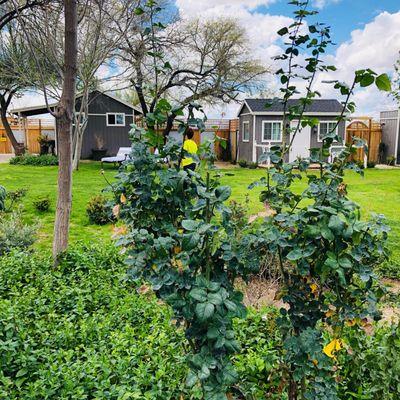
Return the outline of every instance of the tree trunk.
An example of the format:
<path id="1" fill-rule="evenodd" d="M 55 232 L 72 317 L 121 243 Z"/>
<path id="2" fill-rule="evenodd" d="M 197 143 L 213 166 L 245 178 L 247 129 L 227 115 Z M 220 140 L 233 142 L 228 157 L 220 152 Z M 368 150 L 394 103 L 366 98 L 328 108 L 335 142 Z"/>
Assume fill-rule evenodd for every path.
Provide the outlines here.
<path id="1" fill-rule="evenodd" d="M 24 154 L 25 150 L 25 146 L 24 145 L 17 142 L 7 118 L 7 108 L 9 103 L 11 99 L 6 101 L 2 96 L 0 99 L 0 108 L 1 120 L 6 132 L 7 136 L 9 139 L 16 155 L 19 155 Z"/>
<path id="2" fill-rule="evenodd" d="M 57 264 L 59 255 L 68 248 L 70 217 L 72 202 L 72 125 L 75 102 L 75 87 L 77 71 L 77 0 L 64 0 L 65 23 L 64 78 L 62 96 L 58 107 L 56 113 L 58 133 L 58 154 L 59 158 L 58 179 L 58 194 L 54 229 L 53 252 L 53 258 Z"/>
<path id="3" fill-rule="evenodd" d="M 84 92 L 81 98 L 81 105 L 78 116 L 75 119 L 74 137 L 73 154 L 73 171 L 78 170 L 82 151 L 83 141 L 83 137 L 87 126 L 89 115 L 89 88 L 85 88 Z"/>
<path id="4" fill-rule="evenodd" d="M 296 382 L 290 377 L 289 385 L 288 390 L 288 400 L 298 400 L 298 386 Z"/>

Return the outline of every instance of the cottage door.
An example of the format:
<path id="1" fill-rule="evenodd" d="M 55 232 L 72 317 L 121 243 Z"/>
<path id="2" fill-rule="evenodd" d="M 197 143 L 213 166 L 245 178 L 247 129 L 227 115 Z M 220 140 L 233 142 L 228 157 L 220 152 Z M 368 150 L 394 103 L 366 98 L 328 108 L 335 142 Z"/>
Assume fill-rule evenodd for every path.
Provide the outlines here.
<path id="1" fill-rule="evenodd" d="M 298 157 L 305 158 L 310 156 L 311 138 L 311 127 L 307 126 L 298 131 L 294 138 L 290 151 L 289 156 L 289 161 L 291 162 L 295 161 Z M 296 127 L 298 122 L 294 122 L 292 127 Z"/>

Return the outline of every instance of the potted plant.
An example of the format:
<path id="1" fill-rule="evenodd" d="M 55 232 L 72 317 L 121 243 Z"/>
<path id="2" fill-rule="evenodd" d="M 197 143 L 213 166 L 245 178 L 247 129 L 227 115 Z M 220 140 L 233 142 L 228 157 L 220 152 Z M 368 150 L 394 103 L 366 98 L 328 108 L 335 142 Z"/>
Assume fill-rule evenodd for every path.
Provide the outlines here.
<path id="1" fill-rule="evenodd" d="M 96 148 L 94 149 L 92 149 L 92 159 L 96 161 L 100 161 L 101 159 L 107 155 L 107 150 L 108 149 L 104 148 L 104 138 L 98 135 L 95 135 Z"/>

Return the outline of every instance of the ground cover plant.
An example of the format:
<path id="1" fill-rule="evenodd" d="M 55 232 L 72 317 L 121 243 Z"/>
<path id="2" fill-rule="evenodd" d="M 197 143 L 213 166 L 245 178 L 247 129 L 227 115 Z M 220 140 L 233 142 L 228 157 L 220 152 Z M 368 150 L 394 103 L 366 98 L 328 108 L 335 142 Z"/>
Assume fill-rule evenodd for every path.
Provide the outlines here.
<path id="1" fill-rule="evenodd" d="M 9 162 L 12 165 L 22 165 L 43 166 L 47 166 L 58 165 L 58 160 L 57 156 L 51 155 L 50 154 L 46 155 L 38 155 L 26 154 L 24 155 L 16 156 L 10 159 Z"/>
<path id="2" fill-rule="evenodd" d="M 156 298 L 141 285 L 135 285 L 127 278 L 124 257 L 113 245 L 81 245 L 72 248 L 62 259 L 58 268 L 53 269 L 50 251 L 33 253 L 16 252 L 0 257 L 0 397 L 8 399 L 51 400 L 92 398 L 118 400 L 124 399 L 173 400 L 179 399 L 194 400 L 202 398 L 200 392 L 186 387 L 185 343 L 183 330 L 175 327 L 170 308 L 157 302 Z M 398 327 L 378 327 L 373 335 L 345 330 L 344 337 L 349 346 L 348 351 L 338 353 L 339 399 L 396 400 L 399 389 L 399 365 L 400 347 Z M 241 350 L 233 359 L 238 375 L 238 381 L 231 391 L 233 400 L 286 400 L 281 377 L 282 353 L 281 334 L 275 322 L 279 311 L 273 309 L 249 310 L 247 318 L 234 321 L 234 328 Z"/>

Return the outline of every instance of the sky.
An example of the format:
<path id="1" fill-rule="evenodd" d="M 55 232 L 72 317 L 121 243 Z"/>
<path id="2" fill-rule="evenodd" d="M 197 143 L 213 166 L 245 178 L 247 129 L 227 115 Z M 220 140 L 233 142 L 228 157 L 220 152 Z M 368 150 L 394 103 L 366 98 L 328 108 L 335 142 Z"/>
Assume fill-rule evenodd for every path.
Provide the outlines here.
<path id="1" fill-rule="evenodd" d="M 327 56 L 327 60 L 338 67 L 338 71 L 330 76 L 320 76 L 315 86 L 325 98 L 340 98 L 321 80 L 334 79 L 350 83 L 355 70 L 369 67 L 378 73 L 392 74 L 395 61 L 399 58 L 400 44 L 400 0 L 313 0 L 313 6 L 319 10 L 318 20 L 325 23 L 331 27 L 332 38 L 335 44 Z M 176 0 L 176 7 L 183 18 L 215 18 L 223 15 L 235 18 L 246 30 L 248 38 L 256 57 L 268 65 L 273 65 L 272 57 L 281 51 L 282 42 L 276 32 L 289 23 L 293 10 L 293 6 L 288 5 L 286 0 Z M 373 88 L 358 90 L 354 97 L 357 107 L 356 115 L 370 115 L 378 117 L 380 111 L 397 107 L 390 97 Z M 211 117 L 217 117 L 221 115 L 234 116 L 238 109 L 237 105 L 210 109 Z M 275 89 L 276 83 L 272 78 L 270 85 Z"/>
<path id="2" fill-rule="evenodd" d="M 335 79 L 350 83 L 357 69 L 370 68 L 379 73 L 393 74 L 393 65 L 399 57 L 400 47 L 400 0 L 310 0 L 319 12 L 318 21 L 327 23 L 331 28 L 332 38 L 335 44 L 327 55 L 327 62 L 338 67 L 338 71 L 332 75 L 318 76 L 315 89 L 319 90 L 324 98 L 335 98 L 342 100 L 330 86 L 323 83 L 324 80 Z M 255 58 L 276 70 L 276 63 L 272 58 L 281 52 L 283 43 L 276 32 L 281 28 L 291 23 L 293 7 L 287 4 L 287 0 L 172 0 L 181 17 L 187 19 L 195 18 L 214 19 L 223 16 L 231 17 L 237 20 L 245 29 L 248 41 Z M 371 87 L 357 91 L 353 99 L 357 106 L 356 115 L 369 115 L 377 118 L 381 110 L 394 109 L 396 105 L 390 97 Z M 205 107 L 209 118 L 234 118 L 239 110 L 238 103 L 225 106 Z M 14 107 L 27 106 L 38 104 L 38 96 L 33 93 L 15 101 Z M 268 86 L 273 93 L 278 93 L 278 82 L 272 74 L 268 78 Z"/>

